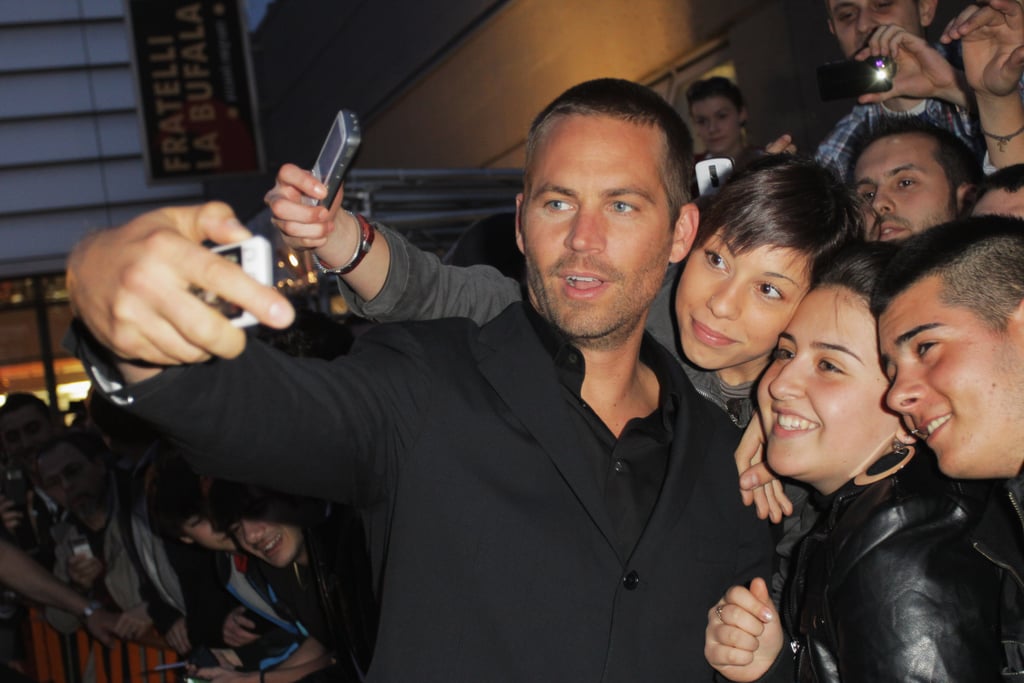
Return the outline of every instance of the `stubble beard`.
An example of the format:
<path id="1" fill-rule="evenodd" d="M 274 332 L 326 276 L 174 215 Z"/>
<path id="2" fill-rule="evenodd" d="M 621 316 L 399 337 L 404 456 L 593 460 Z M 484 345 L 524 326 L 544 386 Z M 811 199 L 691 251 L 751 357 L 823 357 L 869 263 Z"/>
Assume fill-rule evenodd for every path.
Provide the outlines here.
<path id="1" fill-rule="evenodd" d="M 635 285 L 642 285 L 650 279 L 655 285 L 641 288 L 625 286 L 617 288 L 612 301 L 607 304 L 567 300 L 559 296 L 548 283 L 565 283 L 561 275 L 570 264 L 587 271 L 600 273 L 606 283 L 620 284 L 628 281 L 621 272 L 604 264 L 597 264 L 579 257 L 566 257 L 561 259 L 545 273 L 541 273 L 528 257 L 526 266 L 527 280 L 531 302 L 541 316 L 556 328 L 571 343 L 579 349 L 605 350 L 617 348 L 626 342 L 645 321 L 647 313 L 662 280 L 649 275 L 650 267 L 635 278 Z"/>

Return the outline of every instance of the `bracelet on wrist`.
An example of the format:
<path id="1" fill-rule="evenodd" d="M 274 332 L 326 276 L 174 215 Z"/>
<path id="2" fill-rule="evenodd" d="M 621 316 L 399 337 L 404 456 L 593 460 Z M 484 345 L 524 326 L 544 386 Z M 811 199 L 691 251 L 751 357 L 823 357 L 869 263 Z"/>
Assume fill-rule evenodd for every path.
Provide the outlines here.
<path id="1" fill-rule="evenodd" d="M 1008 135 L 997 135 L 981 129 L 981 132 L 987 137 L 994 139 L 997 143 L 999 152 L 1005 152 L 1005 149 L 1010 140 L 1024 132 L 1024 127 L 1023 127 Z"/>
<path id="2" fill-rule="evenodd" d="M 328 274 L 343 275 L 349 273 L 358 266 L 369 251 L 373 243 L 375 232 L 368 220 L 362 215 L 349 212 L 351 216 L 355 218 L 360 228 L 360 233 L 354 253 L 346 264 L 336 267 L 327 266 L 313 253 L 313 260 L 319 274 Z"/>
<path id="3" fill-rule="evenodd" d="M 99 602 L 94 600 L 88 603 L 85 607 L 82 612 L 82 617 L 85 621 L 93 614 L 98 610 L 102 609 L 103 605 Z"/>

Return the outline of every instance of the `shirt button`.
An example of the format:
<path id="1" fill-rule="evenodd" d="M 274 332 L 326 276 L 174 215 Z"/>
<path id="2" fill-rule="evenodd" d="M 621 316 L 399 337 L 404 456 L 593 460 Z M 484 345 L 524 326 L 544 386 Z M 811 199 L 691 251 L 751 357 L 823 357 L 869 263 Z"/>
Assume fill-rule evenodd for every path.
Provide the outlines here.
<path id="1" fill-rule="evenodd" d="M 613 465 L 614 472 L 621 474 L 627 472 L 628 468 L 627 463 L 620 459 L 616 459 Z"/>
<path id="2" fill-rule="evenodd" d="M 568 356 L 568 361 L 571 365 L 575 365 L 579 362 L 579 358 L 578 354 L 574 353 L 570 353 Z"/>
<path id="3" fill-rule="evenodd" d="M 636 589 L 640 581 L 637 571 L 633 570 L 623 577 L 622 581 L 623 585 L 626 589 L 631 591 Z"/>

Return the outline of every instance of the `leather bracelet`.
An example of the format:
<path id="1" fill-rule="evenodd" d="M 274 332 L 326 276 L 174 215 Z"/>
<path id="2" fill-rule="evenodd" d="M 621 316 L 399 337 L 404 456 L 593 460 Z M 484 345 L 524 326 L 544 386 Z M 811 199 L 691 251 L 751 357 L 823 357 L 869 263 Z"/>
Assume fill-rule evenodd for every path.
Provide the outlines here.
<path id="1" fill-rule="evenodd" d="M 344 265 L 336 267 L 326 267 L 314 253 L 313 260 L 319 274 L 345 275 L 355 269 L 361 262 L 369 251 L 373 243 L 375 232 L 368 220 L 362 215 L 349 212 L 357 221 L 360 227 L 360 237 L 357 243 L 356 249 L 349 261 Z"/>

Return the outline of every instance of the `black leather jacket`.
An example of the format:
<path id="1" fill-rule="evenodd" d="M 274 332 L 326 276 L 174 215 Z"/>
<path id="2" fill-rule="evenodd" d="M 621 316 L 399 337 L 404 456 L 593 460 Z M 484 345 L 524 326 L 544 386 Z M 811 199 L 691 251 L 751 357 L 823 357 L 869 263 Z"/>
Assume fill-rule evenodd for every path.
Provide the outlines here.
<path id="1" fill-rule="evenodd" d="M 995 489 L 980 522 L 972 535 L 975 549 L 1002 572 L 1002 608 L 1000 630 L 1003 649 L 1003 666 L 1002 673 L 1004 680 L 1024 681 L 1024 579 L 1024 515 L 1021 503 L 1024 498 L 1024 474 Z"/>
<path id="2" fill-rule="evenodd" d="M 869 682 L 894 681 L 998 681 L 1001 656 L 999 625 L 1003 571 L 975 550 L 971 535 L 982 514 L 991 484 L 984 482 L 964 483 L 942 477 L 931 452 L 919 452 L 902 470 L 884 480 L 862 487 L 850 483 L 833 496 L 824 514 L 798 549 L 797 561 L 781 612 L 796 655 L 786 648 L 764 680 Z"/>

